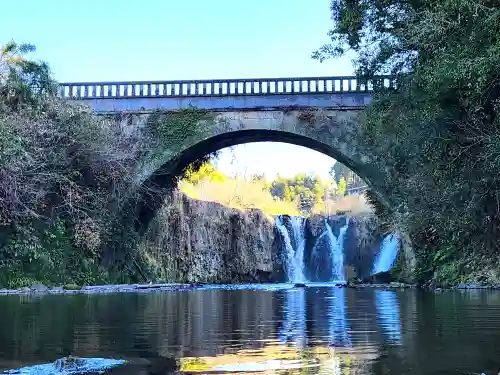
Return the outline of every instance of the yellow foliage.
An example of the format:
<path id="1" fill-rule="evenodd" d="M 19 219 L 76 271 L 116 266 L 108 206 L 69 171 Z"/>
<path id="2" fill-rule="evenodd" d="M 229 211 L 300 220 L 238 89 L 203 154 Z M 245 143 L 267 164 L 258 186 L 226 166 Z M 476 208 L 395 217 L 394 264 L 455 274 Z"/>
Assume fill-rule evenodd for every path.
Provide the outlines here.
<path id="1" fill-rule="evenodd" d="M 267 215 L 276 215 L 281 214 L 296 215 L 300 214 L 297 204 L 280 200 L 273 197 L 267 188 L 265 181 L 258 180 L 249 181 L 242 179 L 226 179 L 215 180 L 212 173 L 211 178 L 205 178 L 194 184 L 186 180 L 179 182 L 179 189 L 185 194 L 191 198 L 208 201 L 213 201 L 229 207 L 243 210 L 252 209 L 259 209 Z"/>
<path id="2" fill-rule="evenodd" d="M 346 193 L 347 185 L 346 179 L 343 177 L 342 177 L 339 182 L 337 186 L 337 195 L 343 196 Z"/>
<path id="3" fill-rule="evenodd" d="M 195 185 L 199 183 L 204 180 L 208 180 L 217 183 L 226 181 L 228 178 L 220 171 L 214 168 L 214 166 L 209 162 L 205 162 L 197 171 L 193 171 L 191 167 L 187 169 L 184 180 L 190 183 Z"/>

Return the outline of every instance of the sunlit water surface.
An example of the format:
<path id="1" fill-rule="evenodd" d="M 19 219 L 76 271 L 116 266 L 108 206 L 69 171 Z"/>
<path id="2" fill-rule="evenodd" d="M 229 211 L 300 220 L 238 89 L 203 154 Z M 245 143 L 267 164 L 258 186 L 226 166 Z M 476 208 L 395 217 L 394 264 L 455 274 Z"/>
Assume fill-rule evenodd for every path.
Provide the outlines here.
<path id="1" fill-rule="evenodd" d="M 93 295 L 39 296 L 0 296 L 0 371 L 15 374 L 95 374 L 99 373 L 126 374 L 212 373 L 223 374 L 481 374 L 497 374 L 500 370 L 500 293 L 476 290 L 435 293 L 412 290 L 399 291 L 371 289 L 357 290 L 321 285 L 298 288 L 286 284 L 240 286 L 236 288 L 212 286 L 193 291 Z M 70 355 L 87 358 L 68 361 L 57 360 Z"/>

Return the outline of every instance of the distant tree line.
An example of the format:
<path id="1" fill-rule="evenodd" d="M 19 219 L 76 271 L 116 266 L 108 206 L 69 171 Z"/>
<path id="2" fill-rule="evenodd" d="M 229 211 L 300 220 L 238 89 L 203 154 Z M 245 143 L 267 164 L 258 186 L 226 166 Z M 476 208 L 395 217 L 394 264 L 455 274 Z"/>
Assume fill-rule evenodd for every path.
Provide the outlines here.
<path id="1" fill-rule="evenodd" d="M 333 200 L 346 194 L 347 182 L 355 174 L 340 163 L 336 163 L 332 168 L 331 173 L 334 178 L 330 180 L 321 179 L 317 174 L 307 173 L 299 173 L 291 177 L 285 177 L 278 175 L 274 181 L 266 181 L 264 175 L 253 174 L 248 180 L 261 184 L 262 188 L 267 191 L 275 198 L 287 203 L 294 203 L 301 214 L 308 214 L 316 210 L 328 200 Z M 195 185 L 202 181 L 219 182 L 223 182 L 230 178 L 221 171 L 216 169 L 209 161 L 196 171 L 187 170 L 184 180 Z"/>

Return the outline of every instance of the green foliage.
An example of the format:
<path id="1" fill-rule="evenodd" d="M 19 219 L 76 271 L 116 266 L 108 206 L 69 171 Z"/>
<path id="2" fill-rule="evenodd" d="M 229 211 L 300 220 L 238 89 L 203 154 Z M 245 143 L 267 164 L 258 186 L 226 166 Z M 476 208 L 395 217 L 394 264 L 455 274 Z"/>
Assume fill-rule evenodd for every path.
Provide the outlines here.
<path id="1" fill-rule="evenodd" d="M 76 283 L 82 285 L 103 282 L 106 276 L 99 268 L 94 257 L 73 245 L 71 230 L 63 220 L 57 219 L 49 226 L 42 228 L 35 228 L 22 222 L 4 241 L 1 247 L 0 272 L 0 285 L 6 286 L 10 288 L 29 286 L 35 283 L 40 283 L 50 285 L 59 285 L 65 282 Z"/>
<path id="2" fill-rule="evenodd" d="M 330 174 L 335 180 L 338 185 L 343 177 L 346 181 L 352 173 L 352 172 L 349 168 L 342 164 L 338 162 L 335 162 L 335 163 L 330 170 Z"/>
<path id="3" fill-rule="evenodd" d="M 28 44 L 18 44 L 12 41 L 0 48 L 0 96 L 2 96 L 3 103 L 13 107 L 26 106 L 39 106 L 48 98 L 54 95 L 56 91 L 56 85 L 51 77 L 49 68 L 47 64 L 43 62 L 38 62 L 26 59 L 25 54 L 35 51 L 35 46 Z"/>
<path id="4" fill-rule="evenodd" d="M 134 173 L 141 151 L 141 145 L 133 144 L 130 138 L 123 136 L 113 123 L 93 116 L 89 108 L 70 104 L 56 97 L 57 86 L 51 78 L 49 68 L 45 63 L 28 60 L 24 54 L 35 49 L 29 45 L 18 45 L 12 42 L 2 48 L 0 56 L 0 227 L 1 269 L 0 284 L 10 286 L 25 286 L 34 281 L 51 284 L 68 282 L 82 284 L 102 281 L 109 276 L 99 267 L 110 224 L 123 198 L 133 190 L 135 177 Z"/>
<path id="5" fill-rule="evenodd" d="M 163 146 L 161 147 L 178 153 L 190 140 L 198 139 L 200 135 L 204 135 L 207 130 L 207 123 L 213 121 L 215 117 L 214 113 L 201 109 L 192 107 L 168 112 L 158 110 L 150 115 L 148 119 L 147 126 L 151 131 L 156 140 Z"/>
<path id="6" fill-rule="evenodd" d="M 314 206 L 323 202 L 326 192 L 328 195 L 331 191 L 331 187 L 329 183 L 321 180 L 319 176 L 308 174 L 298 174 L 291 178 L 286 178 L 278 176 L 276 180 L 272 182 L 270 189 L 272 195 L 286 202 L 298 202 L 299 207 L 302 214 L 310 214 Z"/>
<path id="7" fill-rule="evenodd" d="M 193 108 L 172 112 L 158 111 L 149 116 L 147 125 L 139 137 L 130 137 L 123 132 L 115 118 L 99 118 L 93 115 L 90 108 L 69 103 L 56 96 L 57 86 L 52 79 L 47 64 L 30 60 L 25 55 L 34 50 L 33 46 L 10 42 L 0 50 L 0 247 L 2 251 L 0 258 L 0 286 L 28 286 L 36 281 L 48 284 L 71 284 L 82 285 L 108 281 L 119 282 L 144 281 L 149 265 L 137 250 L 138 234 L 134 229 L 136 196 L 141 196 L 148 187 L 141 186 L 145 171 L 154 170 L 177 155 L 189 143 L 206 135 L 206 125 L 215 118 L 213 113 Z M 186 172 L 194 179 L 204 173 L 219 181 L 226 177 L 208 170 L 197 171 L 212 154 L 193 162 Z"/>
<path id="8" fill-rule="evenodd" d="M 362 80 L 383 73 L 395 73 L 396 89 L 377 90 L 373 103 L 364 116 L 360 136 L 366 143 L 378 168 L 388 172 L 385 180 L 375 181 L 376 188 L 384 192 L 391 209 L 377 207 L 389 224 L 408 233 L 417 251 L 418 275 L 421 281 L 437 278 L 449 282 L 462 280 L 472 270 L 464 265 L 466 260 L 477 262 L 483 270 L 499 261 L 500 236 L 496 229 L 500 223 L 500 181 L 498 174 L 500 163 L 500 42 L 500 9 L 495 2 L 480 0 L 421 1 L 403 0 L 333 0 L 331 8 L 334 25 L 330 33 L 333 42 L 319 49 L 313 57 L 321 59 L 342 55 L 349 49 L 357 52 L 357 72 Z"/>
<path id="9" fill-rule="evenodd" d="M 210 123 L 215 122 L 215 114 L 209 111 L 193 107 L 187 108 L 175 111 L 164 111 L 158 110 L 149 115 L 146 126 L 147 133 L 142 135 L 149 140 L 151 150 L 146 158 L 155 168 L 160 168 L 166 160 L 171 160 L 177 156 L 183 150 L 197 141 L 206 137 L 209 135 Z M 175 176 L 173 176 L 173 183 L 177 179 L 183 178 L 191 175 L 196 178 L 196 172 L 205 165 L 208 165 L 210 160 L 217 157 L 218 152 L 216 151 L 200 158 L 189 164 Z"/>

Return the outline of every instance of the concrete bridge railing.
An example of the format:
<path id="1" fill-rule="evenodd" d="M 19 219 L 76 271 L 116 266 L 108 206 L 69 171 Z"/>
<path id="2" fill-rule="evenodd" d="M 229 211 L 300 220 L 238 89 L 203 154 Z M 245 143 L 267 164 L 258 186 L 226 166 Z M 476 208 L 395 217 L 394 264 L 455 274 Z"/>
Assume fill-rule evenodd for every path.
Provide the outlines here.
<path id="1" fill-rule="evenodd" d="M 194 97 L 207 96 L 211 97 L 218 96 L 256 96 L 318 94 L 351 93 L 366 93 L 372 91 L 376 87 L 391 87 L 395 85 L 392 77 L 382 76 L 367 82 L 362 82 L 353 76 L 339 76 L 337 77 L 305 77 L 283 78 L 247 79 L 192 80 L 176 81 L 145 81 L 60 83 L 60 96 L 69 99 L 106 99 L 137 98 Z"/>

